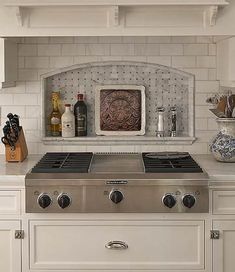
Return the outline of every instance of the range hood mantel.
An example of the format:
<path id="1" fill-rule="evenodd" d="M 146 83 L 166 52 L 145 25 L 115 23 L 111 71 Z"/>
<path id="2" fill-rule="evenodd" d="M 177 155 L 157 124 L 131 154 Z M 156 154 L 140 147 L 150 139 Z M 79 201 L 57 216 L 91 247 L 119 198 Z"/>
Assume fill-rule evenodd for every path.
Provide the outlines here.
<path id="1" fill-rule="evenodd" d="M 99 29 L 102 33 L 102 29 L 113 29 L 117 32 L 117 28 L 120 30 L 131 28 L 135 31 L 135 28 L 157 28 L 198 27 L 205 28 L 216 24 L 216 19 L 219 8 L 230 4 L 225 0 L 135 0 L 46 0 L 42 1 L 32 0 L 4 0 L 4 7 L 14 9 L 17 20 L 19 26 L 31 28 L 74 28 L 79 29 L 90 28 Z"/>

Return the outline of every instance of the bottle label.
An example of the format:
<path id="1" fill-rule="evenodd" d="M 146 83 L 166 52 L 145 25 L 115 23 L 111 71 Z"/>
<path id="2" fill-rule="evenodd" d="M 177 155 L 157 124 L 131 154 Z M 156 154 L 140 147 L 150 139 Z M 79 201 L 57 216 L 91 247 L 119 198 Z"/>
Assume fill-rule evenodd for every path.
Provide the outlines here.
<path id="1" fill-rule="evenodd" d="M 52 117 L 51 120 L 51 124 L 54 125 L 59 125 L 60 123 L 60 118 L 54 117 Z"/>
<path id="2" fill-rule="evenodd" d="M 62 125 L 63 126 L 62 129 L 66 131 L 70 131 L 73 130 L 73 122 L 71 121 L 64 121 Z"/>
<path id="3" fill-rule="evenodd" d="M 86 129 L 86 115 L 82 114 L 78 114 L 77 119 L 76 117 L 77 121 L 77 128 L 76 128 L 78 132 L 85 131 Z"/>

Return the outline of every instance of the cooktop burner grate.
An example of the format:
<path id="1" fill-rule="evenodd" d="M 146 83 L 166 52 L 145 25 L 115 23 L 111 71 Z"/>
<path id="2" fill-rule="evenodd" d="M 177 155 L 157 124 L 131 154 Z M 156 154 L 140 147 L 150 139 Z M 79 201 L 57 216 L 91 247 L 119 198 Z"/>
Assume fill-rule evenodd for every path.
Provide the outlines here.
<path id="1" fill-rule="evenodd" d="M 204 171 L 201 168 L 187 152 L 181 153 L 174 153 L 176 154 L 170 153 L 166 155 L 165 156 L 166 153 L 157 152 L 155 153 L 143 153 L 142 155 L 146 173 L 200 173 Z"/>
<path id="2" fill-rule="evenodd" d="M 53 153 L 46 153 L 41 159 L 32 169 L 32 173 L 88 173 L 93 153 L 89 152 L 85 152 L 77 153 L 79 152 L 67 153 L 57 153 L 51 152 Z"/>

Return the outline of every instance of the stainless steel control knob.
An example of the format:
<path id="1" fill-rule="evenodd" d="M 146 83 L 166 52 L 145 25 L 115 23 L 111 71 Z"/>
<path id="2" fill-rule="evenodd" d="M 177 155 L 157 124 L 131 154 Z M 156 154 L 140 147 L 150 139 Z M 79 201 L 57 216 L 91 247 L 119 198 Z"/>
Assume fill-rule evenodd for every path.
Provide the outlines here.
<path id="1" fill-rule="evenodd" d="M 175 197 L 171 194 L 166 194 L 162 199 L 163 204 L 167 207 L 169 208 L 173 208 L 175 206 L 176 202 L 176 201 Z"/>
<path id="2" fill-rule="evenodd" d="M 196 200 L 194 196 L 190 194 L 186 194 L 185 196 L 184 194 L 182 201 L 184 206 L 188 208 L 192 208 L 195 204 Z"/>
<path id="3" fill-rule="evenodd" d="M 71 203 L 71 200 L 69 196 L 65 194 L 61 194 L 60 196 L 59 194 L 57 201 L 58 201 L 58 205 L 63 209 L 67 208 Z"/>
<path id="4" fill-rule="evenodd" d="M 110 200 L 116 204 L 117 204 L 122 201 L 124 197 L 122 192 L 118 190 L 112 190 L 109 195 Z"/>
<path id="5" fill-rule="evenodd" d="M 52 201 L 50 197 L 51 196 L 49 196 L 46 194 L 43 194 L 39 195 L 39 196 L 37 201 L 40 207 L 44 209 L 51 205 Z"/>

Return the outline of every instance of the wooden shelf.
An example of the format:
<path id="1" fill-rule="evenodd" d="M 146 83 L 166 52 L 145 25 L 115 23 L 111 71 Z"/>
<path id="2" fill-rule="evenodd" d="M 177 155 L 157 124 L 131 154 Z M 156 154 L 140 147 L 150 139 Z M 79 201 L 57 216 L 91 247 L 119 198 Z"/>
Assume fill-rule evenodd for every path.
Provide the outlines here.
<path id="1" fill-rule="evenodd" d="M 119 145 L 135 145 L 139 144 L 150 145 L 156 144 L 163 145 L 161 144 L 168 145 L 190 145 L 197 139 L 194 137 L 164 137 L 160 138 L 153 136 L 88 136 L 84 137 L 65 138 L 59 137 L 44 137 L 42 140 L 44 144 L 51 145 L 82 145 L 86 144 L 93 145 L 108 145 L 112 144 Z"/>

